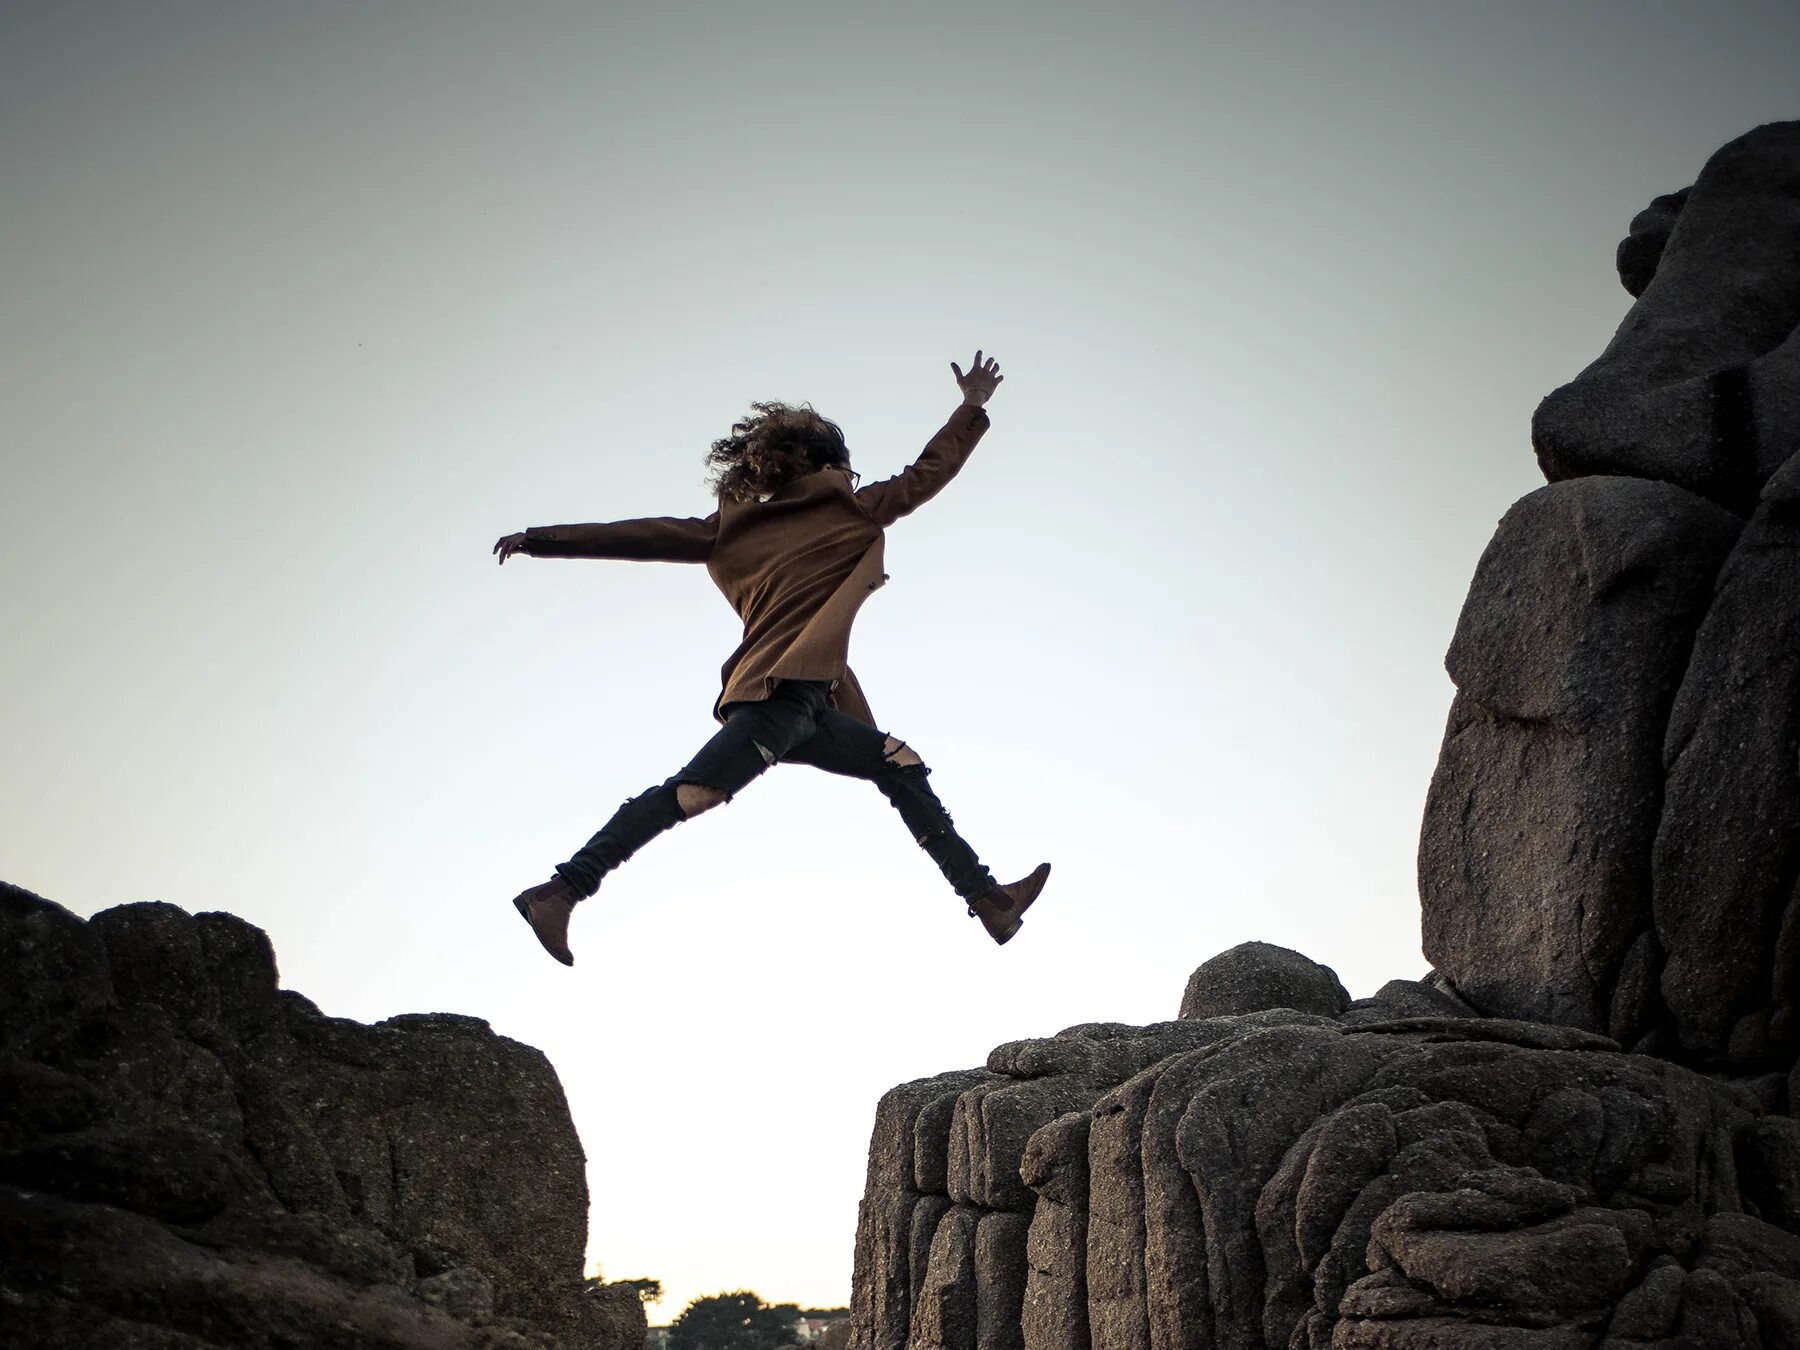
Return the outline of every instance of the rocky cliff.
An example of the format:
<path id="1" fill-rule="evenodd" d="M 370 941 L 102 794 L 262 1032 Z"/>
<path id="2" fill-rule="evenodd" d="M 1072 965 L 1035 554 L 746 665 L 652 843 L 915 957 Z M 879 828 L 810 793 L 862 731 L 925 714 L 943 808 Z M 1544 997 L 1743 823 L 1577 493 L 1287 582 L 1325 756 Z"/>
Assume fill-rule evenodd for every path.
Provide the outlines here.
<path id="1" fill-rule="evenodd" d="M 49 1350 L 204 1350 L 208 1347 L 429 1350 L 639 1350 L 644 1314 L 629 1290 L 581 1294 L 587 1213 L 584 1159 L 557 1076 L 543 1055 L 461 1015 L 408 1015 L 370 1026 L 326 1016 L 300 993 L 279 989 L 273 952 L 262 931 L 226 913 L 189 914 L 169 904 L 131 904 L 85 921 L 31 893 L 0 883 L 0 1345 Z"/>
<path id="2" fill-rule="evenodd" d="M 1435 971 L 1352 1003 L 1332 972 L 1290 951 L 1248 943 L 1197 969 L 1174 1021 L 1143 1027 L 1096 1023 L 994 1049 L 984 1066 L 898 1086 L 878 1106 L 855 1250 L 853 1350 L 1765 1350 L 1800 1346 L 1800 1024 L 1800 393 L 1800 122 L 1762 126 L 1716 152 L 1691 188 L 1658 198 L 1634 220 L 1616 261 L 1634 304 L 1602 357 L 1539 406 L 1532 439 L 1548 483 L 1507 510 L 1480 562 L 1446 662 L 1457 689 L 1424 813 L 1418 858 L 1424 951 Z"/>

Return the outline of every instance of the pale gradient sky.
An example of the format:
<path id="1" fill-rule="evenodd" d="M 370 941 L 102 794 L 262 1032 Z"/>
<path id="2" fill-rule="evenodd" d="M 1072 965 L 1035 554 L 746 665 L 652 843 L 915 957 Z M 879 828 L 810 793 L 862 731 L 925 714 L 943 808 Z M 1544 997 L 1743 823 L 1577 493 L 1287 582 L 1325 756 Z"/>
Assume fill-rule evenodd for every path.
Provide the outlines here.
<path id="1" fill-rule="evenodd" d="M 559 1069 L 591 1160 L 591 1256 L 612 1277 L 661 1277 L 664 1321 L 696 1294 L 749 1286 L 773 1301 L 843 1303 L 872 1109 L 885 1088 L 1080 1021 L 1170 1018 L 1195 964 L 1250 937 L 1292 946 L 1336 967 L 1354 996 L 1421 972 L 1414 868 L 1419 817 L 1452 690 L 1441 663 L 1474 562 L 1507 505 L 1538 484 L 1527 432 L 1535 402 L 1597 355 L 1629 303 L 1610 261 L 1630 216 L 1751 125 L 1800 113 L 1800 11 L 1790 4 L 752 4 L 56 4 L 0 5 L 0 565 L 1 875 L 83 913 L 142 899 L 238 913 L 271 933 L 286 983 L 340 1016 L 460 1011 L 545 1050 Z M 995 949 L 872 787 L 785 766 L 630 861 L 576 917 L 573 972 L 545 958 L 509 905 L 629 796 L 673 773 L 702 742 L 736 620 L 699 567 L 490 557 L 495 537 L 531 524 L 709 512 L 700 455 L 756 397 L 808 400 L 843 426 L 865 480 L 897 472 L 958 401 L 948 364 L 980 347 L 1003 363 L 990 434 L 946 493 L 888 532 L 889 583 L 861 612 L 852 659 L 882 725 L 919 749 L 958 824 L 1004 880 L 1050 858 L 1056 872 L 1019 938 Z"/>

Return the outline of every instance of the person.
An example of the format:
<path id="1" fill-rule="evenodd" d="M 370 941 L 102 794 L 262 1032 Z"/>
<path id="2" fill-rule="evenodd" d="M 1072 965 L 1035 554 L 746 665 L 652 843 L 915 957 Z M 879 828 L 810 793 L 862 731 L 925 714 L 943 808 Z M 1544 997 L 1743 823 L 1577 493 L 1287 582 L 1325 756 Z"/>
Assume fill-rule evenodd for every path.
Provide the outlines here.
<path id="1" fill-rule="evenodd" d="M 521 892 L 512 902 L 554 959 L 573 965 L 567 934 L 574 907 L 597 891 L 602 878 L 660 833 L 732 798 L 773 763 L 797 763 L 874 783 L 995 942 L 1008 942 L 1048 878 L 1048 862 L 1013 884 L 996 884 L 927 782 L 930 769 L 907 743 L 880 730 L 846 658 L 852 623 L 864 600 L 889 578 L 883 570 L 884 530 L 934 496 L 958 473 L 990 423 L 985 406 L 1002 380 L 997 362 L 977 351 L 968 373 L 950 362 L 963 400 L 913 463 L 895 477 L 860 487 L 840 428 L 807 407 L 762 401 L 707 453 L 719 508 L 705 518 L 663 517 L 533 528 L 503 537 L 493 546 L 501 564 L 514 555 L 702 563 L 743 622 L 743 640 L 726 661 L 712 715 L 722 726 L 681 771 L 623 803 L 599 831 L 544 882 Z"/>

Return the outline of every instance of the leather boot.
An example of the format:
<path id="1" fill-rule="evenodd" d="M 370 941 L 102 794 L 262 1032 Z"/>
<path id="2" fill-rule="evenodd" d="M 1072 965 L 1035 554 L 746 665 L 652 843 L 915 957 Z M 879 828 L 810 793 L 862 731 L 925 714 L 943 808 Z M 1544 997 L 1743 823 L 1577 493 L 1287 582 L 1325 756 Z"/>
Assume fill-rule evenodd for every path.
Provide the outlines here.
<path id="1" fill-rule="evenodd" d="M 1023 913 L 1032 904 L 1043 887 L 1051 870 L 1051 865 L 1046 862 L 1022 879 L 1010 884 L 998 886 L 970 904 L 968 913 L 979 918 L 997 944 L 1005 944 L 1021 927 Z"/>
<path id="2" fill-rule="evenodd" d="M 550 955 L 565 966 L 573 966 L 574 959 L 567 943 L 568 925 L 574 906 L 581 897 L 570 883 L 557 874 L 546 882 L 528 889 L 513 899 L 514 906 L 531 927 L 539 942 Z"/>

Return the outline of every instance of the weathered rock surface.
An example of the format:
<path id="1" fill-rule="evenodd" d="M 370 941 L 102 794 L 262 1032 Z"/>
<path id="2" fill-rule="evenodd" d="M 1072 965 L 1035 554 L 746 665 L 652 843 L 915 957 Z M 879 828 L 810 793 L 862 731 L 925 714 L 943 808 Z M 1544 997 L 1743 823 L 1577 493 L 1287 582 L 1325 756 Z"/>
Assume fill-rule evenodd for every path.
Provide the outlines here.
<path id="1" fill-rule="evenodd" d="M 1792 1064 L 1800 1042 L 1794 1004 L 1800 993 L 1800 456 L 1772 478 L 1722 573 L 1699 634 L 1667 730 L 1665 799 L 1655 845 L 1655 929 L 1666 958 L 1660 989 L 1685 1048 L 1710 1059 L 1727 1059 L 1740 1069 Z"/>
<path id="2" fill-rule="evenodd" d="M 1205 962 L 1191 974 L 1178 1014 L 1184 1020 L 1229 1016 L 1282 1007 L 1334 1017 L 1348 1006 L 1349 998 L 1335 972 L 1288 948 L 1248 941 Z"/>
<path id="3" fill-rule="evenodd" d="M 1736 539 L 1739 521 L 1728 512 L 1678 487 L 1640 479 L 1589 477 L 1544 487 L 1509 509 L 1480 561 L 1446 661 L 1457 690 L 1420 830 L 1419 876 L 1425 956 L 1476 1006 L 1493 1015 L 1557 1021 L 1630 1039 L 1648 1030 L 1642 1008 L 1612 1004 L 1630 944 L 1651 927 L 1651 858 L 1662 801 L 1663 743 L 1670 709 L 1721 563 Z"/>
<path id="4" fill-rule="evenodd" d="M 1715 152 L 1679 206 L 1661 197 L 1638 220 L 1619 252 L 1621 278 L 1639 297 L 1606 350 L 1574 380 L 1547 396 L 1533 417 L 1532 436 L 1540 465 L 1550 481 L 1600 473 L 1667 480 L 1747 514 L 1762 483 L 1793 453 L 1800 430 L 1800 146 L 1800 121 L 1761 125 Z"/>
<path id="5" fill-rule="evenodd" d="M 279 990 L 273 953 L 263 932 L 227 914 L 191 915 L 169 904 L 125 905 L 85 922 L 50 902 L 0 882 L 0 1343 L 53 1350 L 63 1347 L 284 1347 L 548 1347 L 636 1350 L 643 1336 L 642 1308 L 580 1295 L 587 1201 L 583 1157 L 556 1074 L 540 1052 L 496 1035 L 479 1019 L 447 1015 L 402 1016 L 371 1027 L 323 1015 L 300 994 Z"/>
<path id="6" fill-rule="evenodd" d="M 1691 191 L 1685 188 L 1677 192 L 1658 196 L 1631 221 L 1627 235 L 1618 246 L 1615 260 L 1621 283 L 1634 299 L 1641 295 L 1655 274 L 1676 220 Z"/>
<path id="7" fill-rule="evenodd" d="M 1328 1347 L 1783 1347 L 1800 1323 L 1800 1124 L 1766 1111 L 1759 1094 L 1572 1028 L 1455 1013 L 1369 1020 L 1352 1007 L 1336 1018 L 1283 1010 L 1134 1029 L 1102 1024 L 997 1049 L 986 1069 L 905 1085 L 882 1101 L 876 1140 L 885 1153 L 910 1110 L 915 1142 L 963 1123 L 1012 1090 L 1036 1089 L 1032 1102 L 1089 1100 L 1039 1123 L 1010 1164 L 1028 1194 L 943 1195 L 923 1215 L 934 1226 L 923 1270 L 906 1268 L 859 1241 L 852 1345 L 939 1350 L 1164 1350 L 1189 1346 L 1323 1350 Z M 1109 1044 L 1159 1056 L 1097 1094 Z M 897 1197 L 894 1168 L 872 1166 L 864 1214 L 889 1213 Z"/>

